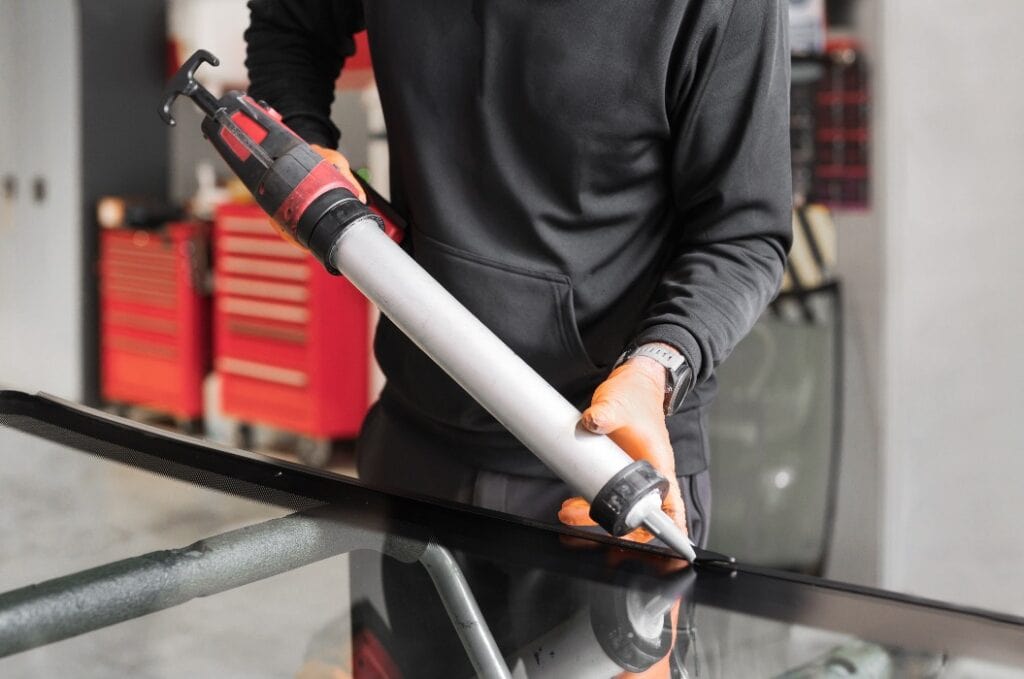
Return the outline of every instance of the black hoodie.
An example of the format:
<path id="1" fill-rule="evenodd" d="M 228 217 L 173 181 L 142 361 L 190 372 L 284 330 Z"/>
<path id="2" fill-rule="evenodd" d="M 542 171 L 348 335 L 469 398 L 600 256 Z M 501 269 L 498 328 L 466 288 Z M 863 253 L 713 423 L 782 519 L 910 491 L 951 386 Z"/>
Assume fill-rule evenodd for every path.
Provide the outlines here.
<path id="1" fill-rule="evenodd" d="M 328 117 L 336 77 L 354 47 L 352 35 L 365 26 L 389 134 L 393 203 L 412 225 L 406 242 L 417 261 L 569 399 L 582 408 L 627 344 L 660 341 L 680 349 L 696 373 L 696 387 L 668 423 L 680 476 L 707 468 L 706 406 L 714 395 L 713 371 L 751 327 L 778 289 L 790 237 L 789 74 L 786 1 L 776 0 L 250 0 L 251 25 L 246 33 L 251 94 L 272 104 L 307 141 L 336 147 L 340 134 Z M 394 409 L 459 439 L 506 452 L 481 458 L 480 465 L 517 469 L 531 460 L 502 428 L 385 319 L 377 332 L 376 353 L 388 381 L 383 400 Z"/>

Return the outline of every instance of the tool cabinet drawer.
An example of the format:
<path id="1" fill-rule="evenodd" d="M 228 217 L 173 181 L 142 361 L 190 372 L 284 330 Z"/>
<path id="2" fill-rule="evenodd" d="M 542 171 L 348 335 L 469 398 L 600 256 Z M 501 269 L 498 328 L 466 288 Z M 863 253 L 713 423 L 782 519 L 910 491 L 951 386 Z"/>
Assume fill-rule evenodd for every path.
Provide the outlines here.
<path id="1" fill-rule="evenodd" d="M 257 206 L 229 205 L 218 209 L 214 232 L 215 266 L 214 336 L 215 368 L 221 381 L 222 411 L 236 420 L 272 426 L 313 438 L 351 438 L 357 434 L 368 405 L 370 347 L 368 322 L 369 305 L 346 279 L 329 275 L 310 255 L 283 240 Z"/>
<path id="2" fill-rule="evenodd" d="M 153 231 L 124 228 L 103 230 L 100 237 L 99 260 L 101 394 L 109 402 L 147 407 L 183 420 L 196 420 L 202 416 L 202 382 L 209 367 L 211 333 L 209 303 L 202 284 L 208 264 L 207 258 L 209 230 L 205 224 L 181 222 Z"/>

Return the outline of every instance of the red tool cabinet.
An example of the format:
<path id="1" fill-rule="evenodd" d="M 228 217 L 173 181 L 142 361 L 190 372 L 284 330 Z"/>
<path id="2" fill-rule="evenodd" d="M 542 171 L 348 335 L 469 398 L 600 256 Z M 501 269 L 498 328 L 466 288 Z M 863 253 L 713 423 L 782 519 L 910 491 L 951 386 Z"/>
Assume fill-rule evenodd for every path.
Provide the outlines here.
<path id="1" fill-rule="evenodd" d="M 157 232 L 124 228 L 101 230 L 99 271 L 100 281 L 101 393 L 105 401 L 146 407 L 189 422 L 198 420 L 203 415 L 202 384 L 209 365 L 209 301 L 202 288 L 207 266 L 208 228 L 203 223 L 171 223 Z"/>
<path id="2" fill-rule="evenodd" d="M 223 413 L 242 422 L 267 425 L 315 439 L 353 438 L 357 435 L 368 406 L 369 354 L 368 302 L 346 279 L 329 275 L 309 254 L 282 240 L 260 208 L 253 205 L 225 205 L 218 209 L 215 221 L 214 364 L 221 383 Z"/>

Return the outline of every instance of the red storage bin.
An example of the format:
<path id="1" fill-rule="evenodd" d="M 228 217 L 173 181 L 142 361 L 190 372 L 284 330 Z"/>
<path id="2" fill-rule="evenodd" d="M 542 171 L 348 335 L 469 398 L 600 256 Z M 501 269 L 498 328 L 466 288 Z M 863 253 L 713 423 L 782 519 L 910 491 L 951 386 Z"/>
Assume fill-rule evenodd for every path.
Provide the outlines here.
<path id="1" fill-rule="evenodd" d="M 369 303 L 346 279 L 329 275 L 310 255 L 280 238 L 261 209 L 250 205 L 225 205 L 218 209 L 215 221 L 214 364 L 221 383 L 223 413 L 242 422 L 267 425 L 315 439 L 355 438 L 369 405 Z"/>
<path id="2" fill-rule="evenodd" d="M 210 326 L 209 301 L 202 284 L 207 269 L 208 229 L 203 223 L 171 223 L 159 231 L 128 229 L 105 229 L 101 230 L 99 269 L 100 284 L 101 392 L 104 399 L 111 402 L 142 406 L 165 413 L 184 421 L 198 420 L 203 414 L 202 383 L 209 366 Z"/>

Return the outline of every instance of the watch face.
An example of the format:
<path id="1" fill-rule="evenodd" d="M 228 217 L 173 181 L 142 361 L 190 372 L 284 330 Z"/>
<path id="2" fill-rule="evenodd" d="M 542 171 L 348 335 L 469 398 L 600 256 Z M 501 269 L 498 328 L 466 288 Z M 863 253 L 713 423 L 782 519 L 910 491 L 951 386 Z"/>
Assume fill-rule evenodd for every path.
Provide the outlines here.
<path id="1" fill-rule="evenodd" d="M 667 414 L 673 414 L 677 412 L 687 394 L 689 393 L 693 377 L 692 370 L 687 363 L 683 362 L 676 370 L 671 371 L 672 375 L 672 392 L 668 397 L 668 401 L 666 409 Z"/>
<path id="2" fill-rule="evenodd" d="M 670 394 L 666 410 L 669 415 L 676 413 L 681 405 L 684 398 L 688 390 L 682 388 L 680 389 L 676 389 Z"/>

